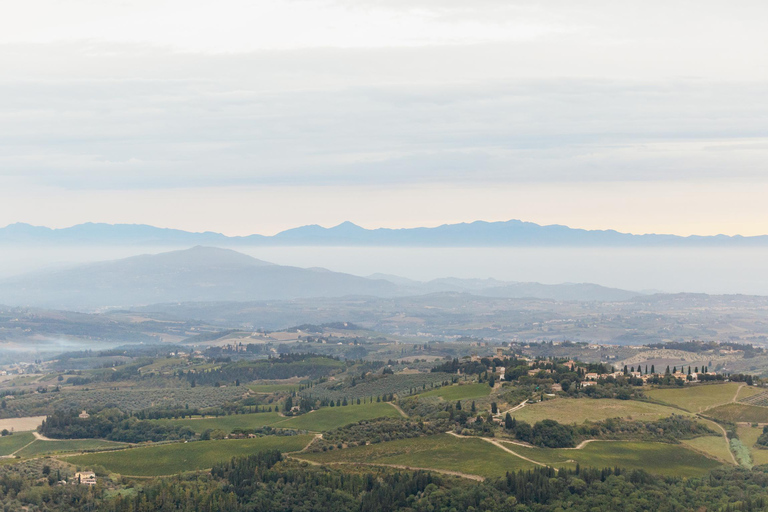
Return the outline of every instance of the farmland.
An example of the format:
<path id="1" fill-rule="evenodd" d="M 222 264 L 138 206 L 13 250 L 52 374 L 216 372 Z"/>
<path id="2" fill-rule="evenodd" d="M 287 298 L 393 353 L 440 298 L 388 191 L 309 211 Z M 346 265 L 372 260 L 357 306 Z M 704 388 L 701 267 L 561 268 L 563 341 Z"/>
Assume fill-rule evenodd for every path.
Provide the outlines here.
<path id="1" fill-rule="evenodd" d="M 764 391 L 762 393 L 755 389 L 756 393 L 752 394 L 748 396 L 743 396 L 740 392 L 739 402 L 744 404 L 757 406 L 768 407 L 768 392 Z"/>
<path id="2" fill-rule="evenodd" d="M 730 402 L 734 400 L 741 384 L 733 382 L 734 383 L 710 384 L 705 384 L 685 387 L 681 388 L 663 389 L 654 389 L 645 393 L 653 400 L 678 407 L 686 410 L 690 412 L 701 412 L 712 407 Z"/>
<path id="3" fill-rule="evenodd" d="M 768 423 L 768 407 L 761 407 L 736 403 L 730 403 L 707 410 L 705 415 L 713 418 L 729 422 L 762 423 Z"/>
<path id="4" fill-rule="evenodd" d="M 346 382 L 335 382 L 331 381 L 323 383 L 303 391 L 302 395 L 322 399 L 326 398 L 335 400 L 345 398 L 352 399 L 373 397 L 392 394 L 403 396 L 425 390 L 431 390 L 434 386 L 439 385 L 446 381 L 450 381 L 456 376 L 451 374 L 438 372 L 430 372 L 428 373 L 401 373 L 382 376 L 373 380 L 357 382 L 354 386 Z"/>
<path id="5" fill-rule="evenodd" d="M 552 419 L 562 423 L 582 423 L 587 420 L 596 421 L 618 417 L 637 419 L 656 419 L 674 414 L 680 414 L 679 410 L 661 405 L 631 400 L 599 399 L 555 399 L 528 405 L 512 413 L 516 419 L 532 423 L 546 419 Z"/>
<path id="6" fill-rule="evenodd" d="M 52 454 L 66 452 L 105 450 L 120 448 L 126 446 L 124 443 L 120 443 L 97 439 L 80 439 L 76 440 L 52 440 L 48 441 L 42 440 L 36 440 L 19 451 L 17 455 L 25 458 L 39 456 L 45 454 Z"/>
<path id="7" fill-rule="evenodd" d="M 732 460 L 728 446 L 725 440 L 722 436 L 702 436 L 696 438 L 682 441 L 683 444 L 695 450 L 703 453 L 707 455 L 718 459 L 725 463 L 732 464 Z"/>
<path id="8" fill-rule="evenodd" d="M 457 471 L 486 477 L 503 475 L 508 471 L 530 468 L 534 465 L 482 439 L 438 435 L 425 438 L 407 439 L 333 451 L 300 455 L 304 459 L 326 463 L 339 462 L 374 463 L 403 465 Z M 630 469 L 641 469 L 664 476 L 683 476 L 702 475 L 721 464 L 683 446 L 658 443 L 628 442 L 598 442 L 588 444 L 580 449 L 551 449 L 522 447 L 511 443 L 503 443 L 508 449 L 532 460 L 557 467 L 573 467 L 576 461 L 583 467 L 594 467 L 598 468 L 619 466 Z"/>
<path id="9" fill-rule="evenodd" d="M 480 439 L 462 439 L 444 434 L 425 438 L 406 439 L 340 450 L 308 454 L 302 454 L 300 458 L 319 462 L 330 463 L 335 462 L 374 463 L 400 465 L 424 468 L 432 468 L 459 472 L 486 477 L 501 476 L 507 472 L 522 469 L 532 469 L 534 465 L 502 450 Z"/>
<path id="10" fill-rule="evenodd" d="M 291 384 L 250 384 L 245 387 L 256 393 L 265 394 L 281 392 L 285 392 L 296 391 L 299 387 L 299 383 L 295 383 Z"/>
<path id="11" fill-rule="evenodd" d="M 434 396 L 453 401 L 485 397 L 489 395 L 491 391 L 491 386 L 481 383 L 473 384 L 457 384 L 438 388 L 420 394 L 419 396 L 424 397 Z"/>
<path id="12" fill-rule="evenodd" d="M 236 429 L 250 429 L 259 427 L 272 425 L 286 419 L 275 412 L 269 413 L 255 413 L 249 414 L 229 415 L 217 417 L 194 418 L 167 420 L 154 420 L 152 421 L 164 422 L 187 426 L 194 430 L 198 434 L 207 429 L 219 429 L 229 433 Z"/>
<path id="13" fill-rule="evenodd" d="M 276 449 L 286 452 L 298 451 L 304 448 L 313 438 L 309 435 L 299 435 L 297 436 L 275 436 L 247 439 L 211 441 L 200 441 L 189 443 L 175 443 L 110 452 L 79 455 L 65 458 L 67 462 L 83 467 L 102 466 L 111 472 L 135 476 L 154 476 L 171 475 L 189 471 L 196 471 L 212 467 L 216 463 L 226 461 L 236 456 L 242 456 L 265 450 Z"/>
<path id="14" fill-rule="evenodd" d="M 7 456 L 12 454 L 26 445 L 32 442 L 35 438 L 33 434 L 28 432 L 18 433 L 12 435 L 0 437 L 0 456 Z"/>
<path id="15" fill-rule="evenodd" d="M 363 420 L 384 417 L 399 417 L 400 413 L 388 403 L 375 403 L 339 407 L 326 407 L 310 413 L 288 419 L 273 424 L 274 427 L 297 429 L 321 432 Z"/>
<path id="16" fill-rule="evenodd" d="M 761 427 L 743 426 L 738 426 L 737 433 L 742 444 L 749 450 L 750 456 L 754 465 L 761 465 L 768 464 L 768 449 L 763 449 L 757 446 L 756 442 L 758 438 L 762 433 L 763 429 Z"/>

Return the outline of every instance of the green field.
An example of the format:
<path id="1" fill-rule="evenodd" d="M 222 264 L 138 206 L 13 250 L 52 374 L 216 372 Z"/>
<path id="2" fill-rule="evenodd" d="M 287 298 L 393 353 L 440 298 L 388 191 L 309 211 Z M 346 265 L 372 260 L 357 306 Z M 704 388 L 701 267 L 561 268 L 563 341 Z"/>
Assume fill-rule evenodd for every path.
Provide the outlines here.
<path id="1" fill-rule="evenodd" d="M 733 463 L 728 445 L 723 436 L 704 436 L 681 441 L 683 444 L 717 459 L 729 464 Z"/>
<path id="2" fill-rule="evenodd" d="M 30 432 L 22 432 L 6 436 L 0 437 L 0 456 L 5 456 L 10 455 L 31 442 L 35 439 L 34 435 Z"/>
<path id="3" fill-rule="evenodd" d="M 125 443 L 120 443 L 97 439 L 79 439 L 77 440 L 63 440 L 47 441 L 37 440 L 19 451 L 17 455 L 26 458 L 55 453 L 113 449 L 125 446 Z"/>
<path id="4" fill-rule="evenodd" d="M 739 389 L 740 383 L 724 383 L 720 384 L 710 384 L 692 385 L 680 388 L 660 389 L 654 389 L 644 392 L 647 396 L 656 401 L 676 406 L 691 412 L 701 412 L 715 406 L 728 403 L 732 401 L 736 395 Z"/>
<path id="5" fill-rule="evenodd" d="M 406 439 L 353 448 L 301 455 L 302 458 L 318 462 L 348 462 L 389 464 L 456 471 L 485 477 L 502 476 L 508 471 L 530 468 L 534 465 L 507 452 L 482 439 L 464 438 L 460 439 L 446 434 L 421 438 Z M 660 443 L 596 441 L 588 444 L 581 449 L 551 449 L 519 446 L 511 443 L 503 444 L 512 451 L 535 461 L 558 467 L 574 467 L 577 461 L 582 467 L 613 467 L 618 466 L 629 469 L 642 469 L 655 474 L 666 476 L 700 476 L 722 464 L 683 446 Z"/>
<path id="6" fill-rule="evenodd" d="M 740 426 L 737 429 L 737 433 L 743 445 L 747 447 L 749 450 L 754 466 L 768 464 L 768 449 L 762 449 L 757 447 L 756 444 L 757 439 L 762 433 L 762 427 Z"/>
<path id="7" fill-rule="evenodd" d="M 451 401 L 486 397 L 491 393 L 491 386 L 481 383 L 474 384 L 457 384 L 438 388 L 420 394 L 419 396 L 424 397 L 436 396 Z"/>
<path id="8" fill-rule="evenodd" d="M 392 406 L 384 402 L 374 402 L 374 403 L 336 407 L 324 407 L 316 411 L 280 421 L 274 424 L 275 427 L 314 431 L 318 432 L 330 430 L 363 420 L 385 417 L 400 418 L 400 413 Z"/>
<path id="9" fill-rule="evenodd" d="M 272 425 L 286 419 L 275 412 L 270 413 L 258 413 L 234 415 L 206 418 L 196 418 L 165 420 L 153 420 L 155 421 L 187 426 L 192 429 L 197 433 L 200 433 L 207 429 L 220 429 L 228 433 L 232 432 L 236 428 L 246 429 Z"/>
<path id="10" fill-rule="evenodd" d="M 588 444 L 581 450 L 569 450 L 559 449 L 560 455 L 577 461 L 580 465 L 600 468 L 618 466 L 629 469 L 642 469 L 651 473 L 666 476 L 701 476 L 722 464 L 681 445 L 674 445 L 662 443 L 596 441 Z"/>
<path id="11" fill-rule="evenodd" d="M 250 384 L 245 386 L 252 391 L 257 393 L 261 393 L 265 394 L 279 392 L 287 392 L 295 390 L 298 391 L 299 387 L 299 384 Z"/>
<path id="12" fill-rule="evenodd" d="M 528 405 L 512 413 L 515 418 L 532 424 L 543 419 L 552 419 L 562 423 L 582 423 L 587 420 L 598 421 L 618 417 L 647 420 L 655 419 L 681 413 L 679 410 L 656 404 L 631 400 L 601 399 L 586 399 L 555 399 Z"/>
<path id="13" fill-rule="evenodd" d="M 522 469 L 532 469 L 534 465 L 506 452 L 495 446 L 480 439 L 457 438 L 447 434 L 433 436 L 400 440 L 325 452 L 301 454 L 301 458 L 318 462 L 351 462 L 402 465 L 411 467 L 440 469 L 487 477 L 502 476 L 508 471 L 516 471 Z"/>
<path id="14" fill-rule="evenodd" d="M 768 407 L 764 407 L 754 406 L 737 403 L 730 403 L 728 404 L 713 408 L 706 411 L 706 416 L 730 422 L 763 423 L 768 423 Z"/>
<path id="15" fill-rule="evenodd" d="M 183 472 L 207 469 L 219 462 L 227 461 L 236 456 L 244 456 L 270 449 L 278 449 L 284 452 L 298 451 L 304 448 L 313 438 L 309 435 L 297 436 L 271 436 L 252 439 L 208 441 L 166 444 L 111 452 L 81 455 L 64 458 L 66 461 L 83 468 L 89 468 L 95 465 L 102 466 L 111 472 L 134 476 L 160 476 L 177 474 Z"/>

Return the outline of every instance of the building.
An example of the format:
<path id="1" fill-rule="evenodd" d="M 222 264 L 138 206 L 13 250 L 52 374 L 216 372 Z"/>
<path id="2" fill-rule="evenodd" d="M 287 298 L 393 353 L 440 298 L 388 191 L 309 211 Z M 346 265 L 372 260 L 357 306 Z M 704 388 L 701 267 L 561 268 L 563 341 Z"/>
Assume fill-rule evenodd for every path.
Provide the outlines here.
<path id="1" fill-rule="evenodd" d="M 88 419 L 89 417 L 89 415 L 84 409 L 79 415 L 78 417 L 82 419 Z"/>
<path id="2" fill-rule="evenodd" d="M 74 483 L 79 484 L 92 486 L 97 484 L 97 480 L 96 476 L 94 472 L 77 472 L 74 479 Z"/>

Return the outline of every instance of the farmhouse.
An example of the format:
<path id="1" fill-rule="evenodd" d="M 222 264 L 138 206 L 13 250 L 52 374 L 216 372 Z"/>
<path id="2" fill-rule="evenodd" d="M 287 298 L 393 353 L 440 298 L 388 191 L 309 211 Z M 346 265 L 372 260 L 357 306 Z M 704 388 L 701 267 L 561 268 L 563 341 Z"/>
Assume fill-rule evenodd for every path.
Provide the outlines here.
<path id="1" fill-rule="evenodd" d="M 95 473 L 87 471 L 85 472 L 77 472 L 75 475 L 74 482 L 72 483 L 93 486 L 91 485 L 96 485 L 97 481 Z"/>

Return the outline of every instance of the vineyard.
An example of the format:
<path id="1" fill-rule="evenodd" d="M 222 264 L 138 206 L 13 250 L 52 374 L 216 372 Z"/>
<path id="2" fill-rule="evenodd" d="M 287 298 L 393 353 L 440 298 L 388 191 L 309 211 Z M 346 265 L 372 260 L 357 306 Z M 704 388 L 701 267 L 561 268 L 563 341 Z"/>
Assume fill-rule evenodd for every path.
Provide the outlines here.
<path id="1" fill-rule="evenodd" d="M 176 408 L 203 408 L 219 406 L 224 403 L 242 398 L 249 390 L 244 387 L 205 387 L 200 386 L 192 388 L 125 389 L 110 389 L 72 390 L 53 393 L 23 395 L 11 401 L 7 401 L 7 407 L 3 412 L 5 417 L 44 415 L 55 409 L 69 410 L 67 409 L 86 410 L 107 407 L 116 407 L 126 412 L 130 412 L 159 407 L 171 409 Z"/>
<path id="2" fill-rule="evenodd" d="M 739 402 L 749 405 L 765 407 L 768 407 L 768 391 L 760 393 L 740 399 Z"/>
<path id="3" fill-rule="evenodd" d="M 365 398 L 393 394 L 401 397 L 422 392 L 441 386 L 445 382 L 450 382 L 456 375 L 436 372 L 432 373 L 398 374 L 386 375 L 376 379 L 357 382 L 352 385 L 352 381 L 346 380 L 341 382 L 335 381 L 329 381 L 304 390 L 301 395 L 319 399 L 329 399 L 333 400 Z"/>

